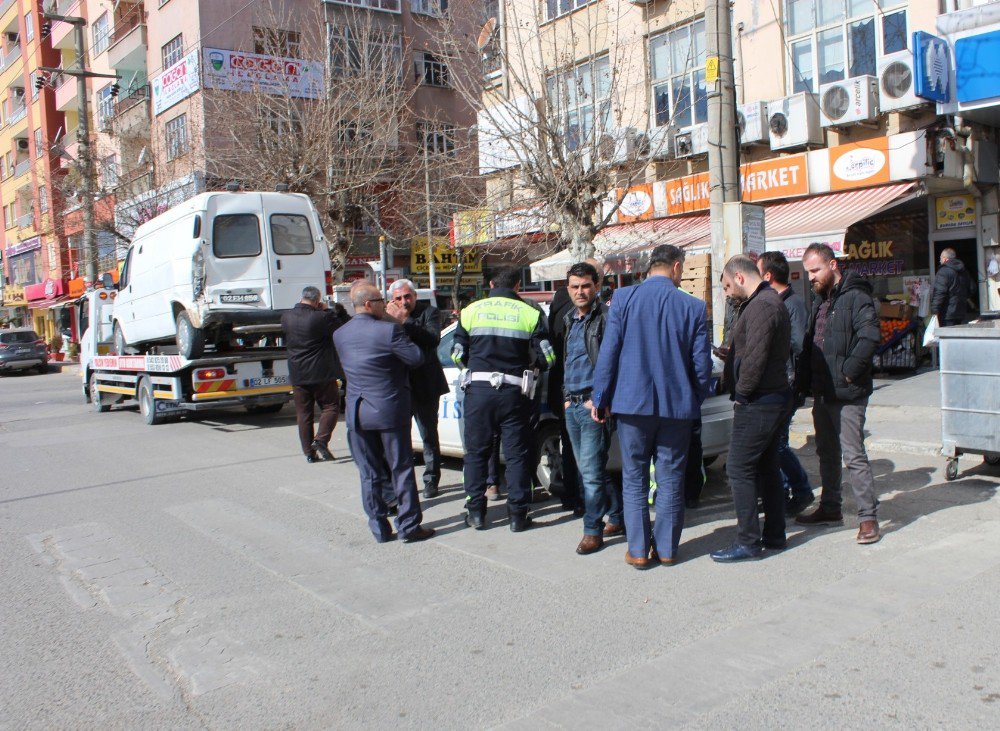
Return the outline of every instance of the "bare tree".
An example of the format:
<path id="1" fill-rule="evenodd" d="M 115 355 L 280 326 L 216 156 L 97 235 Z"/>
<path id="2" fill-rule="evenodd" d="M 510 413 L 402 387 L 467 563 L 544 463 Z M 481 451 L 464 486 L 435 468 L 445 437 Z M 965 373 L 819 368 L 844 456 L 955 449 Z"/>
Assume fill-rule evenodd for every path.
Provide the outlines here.
<path id="1" fill-rule="evenodd" d="M 560 12 L 560 0 L 493 0 L 487 3 L 480 34 L 445 32 L 439 40 L 444 51 L 456 55 L 473 49 L 483 60 L 482 74 L 457 79 L 456 86 L 468 103 L 478 110 L 479 173 L 490 178 L 483 206 L 497 211 L 521 209 L 527 218 L 542 216 L 558 233 L 560 244 L 578 258 L 594 255 L 594 236 L 613 221 L 622 199 L 616 192 L 644 181 L 651 164 L 672 165 L 674 127 L 669 123 L 691 100 L 675 96 L 672 108 L 657 119 L 649 115 L 650 84 L 646 66 L 645 9 L 628 3 L 586 5 L 552 22 L 545 22 Z M 689 72 L 697 52 L 692 48 L 686 63 Z"/>
<path id="2" fill-rule="evenodd" d="M 417 171 L 407 158 L 400 131 L 407 125 L 414 88 L 404 73 L 407 41 L 371 13 L 348 7 L 337 9 L 337 22 L 326 27 L 322 11 L 304 19 L 299 11 L 293 15 L 275 2 L 258 7 L 258 26 L 271 29 L 296 28 L 293 48 L 287 31 L 271 31 L 256 39 L 257 47 L 267 56 L 286 60 L 292 73 L 264 73 L 260 80 L 248 79 L 230 90 L 216 89 L 206 92 L 207 119 L 226 128 L 208 130 L 212 153 L 208 162 L 209 172 L 216 177 L 238 179 L 248 188 L 273 189 L 279 183 L 310 196 L 325 218 L 335 271 L 340 279 L 356 230 L 398 238 L 404 227 L 401 207 Z"/>

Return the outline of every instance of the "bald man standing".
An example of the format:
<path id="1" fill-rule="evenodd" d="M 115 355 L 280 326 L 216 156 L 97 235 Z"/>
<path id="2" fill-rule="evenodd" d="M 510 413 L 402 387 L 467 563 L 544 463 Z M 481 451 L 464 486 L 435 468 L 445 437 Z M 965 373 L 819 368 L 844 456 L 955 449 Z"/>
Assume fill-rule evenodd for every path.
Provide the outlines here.
<path id="1" fill-rule="evenodd" d="M 369 527 L 378 542 L 383 543 L 395 539 L 388 521 L 388 506 L 382 493 L 383 477 L 389 474 L 398 505 L 396 524 L 398 536 L 405 542 L 422 541 L 432 536 L 435 530 L 421 526 L 422 514 L 416 485 L 410 436 L 411 403 L 409 371 L 423 362 L 421 350 L 406 334 L 400 322 L 386 314 L 386 304 L 381 292 L 373 286 L 365 284 L 352 288 L 351 297 L 356 315 L 333 335 L 347 380 L 346 415 L 352 451 L 360 474 L 363 506 L 369 519 Z"/>

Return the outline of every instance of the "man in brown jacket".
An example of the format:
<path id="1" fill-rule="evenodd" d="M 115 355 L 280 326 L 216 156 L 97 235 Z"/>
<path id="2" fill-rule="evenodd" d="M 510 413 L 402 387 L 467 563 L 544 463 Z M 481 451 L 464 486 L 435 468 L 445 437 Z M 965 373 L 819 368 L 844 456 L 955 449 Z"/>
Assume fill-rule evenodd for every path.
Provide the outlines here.
<path id="1" fill-rule="evenodd" d="M 728 562 L 759 558 L 765 548 L 779 550 L 786 546 L 783 488 L 779 470 L 778 451 L 780 432 L 792 395 L 787 376 L 786 367 L 790 352 L 790 322 L 788 313 L 779 295 L 762 278 L 754 261 L 746 255 L 737 255 L 728 261 L 721 275 L 724 289 L 739 305 L 732 331 L 732 342 L 726 360 L 727 382 L 735 404 L 731 441 L 726 467 L 735 506 L 738 527 L 737 540 L 730 547 L 710 554 L 714 561 Z M 765 519 L 762 533 L 758 516 L 758 494 L 763 502 Z"/>

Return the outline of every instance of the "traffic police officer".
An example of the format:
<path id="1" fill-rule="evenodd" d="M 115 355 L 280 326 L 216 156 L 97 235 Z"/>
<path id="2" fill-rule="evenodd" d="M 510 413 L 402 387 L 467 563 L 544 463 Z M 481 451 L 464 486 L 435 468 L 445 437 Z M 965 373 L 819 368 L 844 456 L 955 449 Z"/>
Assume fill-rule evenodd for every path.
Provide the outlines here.
<path id="1" fill-rule="evenodd" d="M 452 359 L 461 368 L 467 368 L 462 377 L 464 392 L 464 435 L 465 439 L 464 480 L 467 497 L 466 525 L 481 530 L 486 528 L 486 482 L 493 435 L 499 430 L 506 462 L 507 504 L 511 532 L 519 532 L 529 528 L 531 520 L 527 513 L 530 502 L 532 435 L 529 423 L 535 405 L 533 399 L 534 368 L 546 370 L 555 362 L 555 354 L 549 341 L 545 317 L 541 311 L 519 298 L 520 272 L 514 268 L 497 271 L 492 278 L 490 296 L 463 308 L 455 333 Z"/>

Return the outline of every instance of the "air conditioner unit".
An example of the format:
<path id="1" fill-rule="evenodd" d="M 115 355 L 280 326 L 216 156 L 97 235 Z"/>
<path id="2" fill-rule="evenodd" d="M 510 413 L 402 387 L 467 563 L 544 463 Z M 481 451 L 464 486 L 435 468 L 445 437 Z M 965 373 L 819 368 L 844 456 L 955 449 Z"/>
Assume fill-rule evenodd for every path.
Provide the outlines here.
<path id="1" fill-rule="evenodd" d="M 816 95 L 807 92 L 803 92 L 767 103 L 767 109 L 770 145 L 772 150 L 777 150 L 823 144 L 823 133 L 820 123 L 819 107 Z"/>
<path id="2" fill-rule="evenodd" d="M 758 101 L 740 105 L 737 110 L 737 119 L 740 144 L 745 145 L 768 141 L 767 112 L 767 106 L 765 102 Z"/>
<path id="3" fill-rule="evenodd" d="M 19 99 L 24 98 L 25 94 L 25 89 L 22 87 L 15 87 L 13 91 L 14 91 L 14 96 Z"/>
<path id="4" fill-rule="evenodd" d="M 897 111 L 915 108 L 931 102 L 915 95 L 915 90 L 913 57 L 911 51 L 906 50 L 885 56 L 879 60 L 878 68 L 879 100 L 880 111 L 884 112 Z"/>
<path id="5" fill-rule="evenodd" d="M 615 165 L 619 165 L 633 162 L 642 156 L 642 139 L 635 128 L 615 128 L 609 133 L 602 136 L 598 144 L 599 155 L 601 159 Z"/>
<path id="6" fill-rule="evenodd" d="M 674 155 L 674 139 L 677 133 L 676 127 L 670 125 L 666 125 L 649 129 L 646 134 L 646 138 L 648 146 L 648 155 L 651 160 L 663 160 L 672 159 Z"/>
<path id="7" fill-rule="evenodd" d="M 700 124 L 680 129 L 674 137 L 674 149 L 676 158 L 689 157 L 702 154 L 706 154 L 708 150 L 707 129 L 707 124 Z"/>
<path id="8" fill-rule="evenodd" d="M 27 152 L 29 149 L 29 142 L 27 139 L 19 138 L 17 140 L 17 151 L 23 151 Z"/>
<path id="9" fill-rule="evenodd" d="M 832 83 L 820 85 L 821 122 L 824 127 L 833 127 L 862 122 L 870 122 L 876 119 L 878 112 L 878 81 L 874 76 L 863 75 Z"/>

